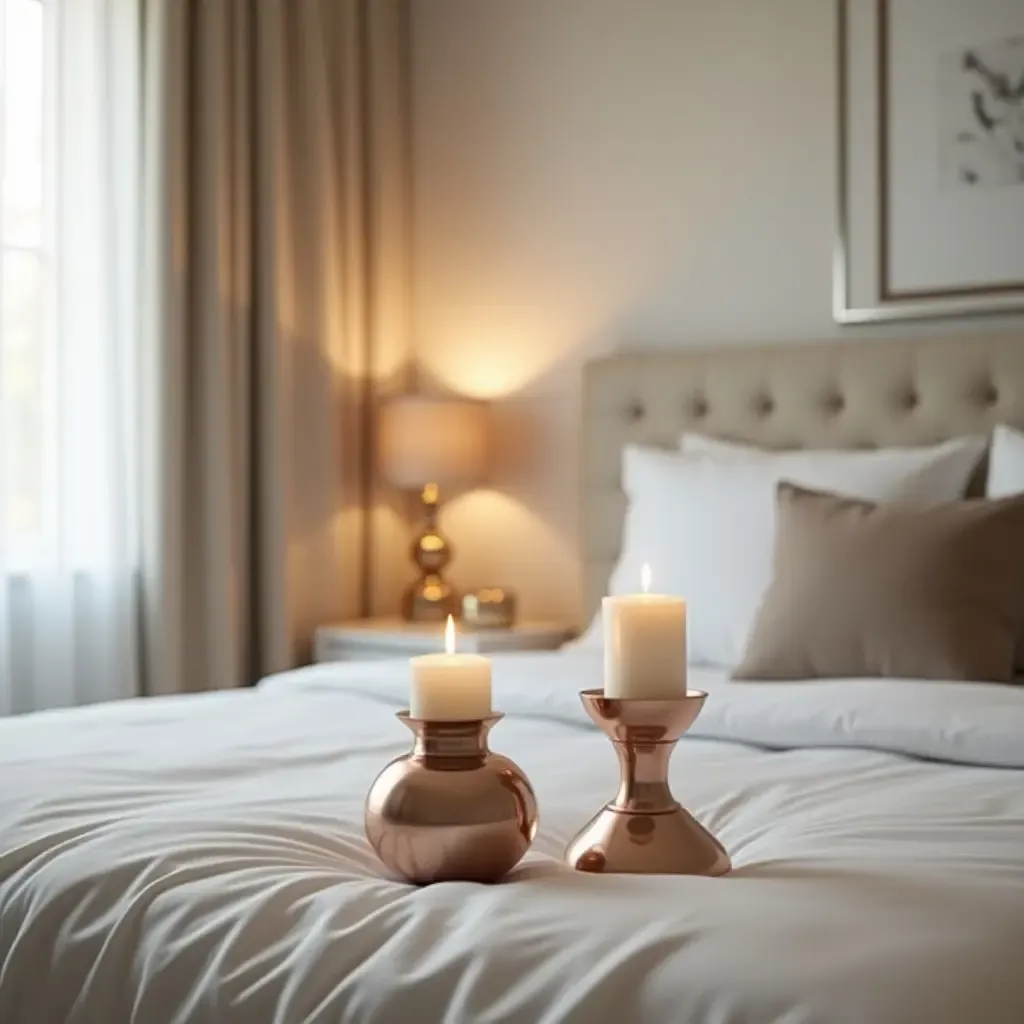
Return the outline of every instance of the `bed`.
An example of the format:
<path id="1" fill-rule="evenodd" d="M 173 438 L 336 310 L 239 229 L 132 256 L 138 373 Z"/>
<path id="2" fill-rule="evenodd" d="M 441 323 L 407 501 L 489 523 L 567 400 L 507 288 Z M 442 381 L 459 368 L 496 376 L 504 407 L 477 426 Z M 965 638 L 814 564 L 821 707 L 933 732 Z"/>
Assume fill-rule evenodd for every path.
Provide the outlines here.
<path id="1" fill-rule="evenodd" d="M 601 652 L 585 644 L 554 654 L 505 655 L 495 659 L 495 705 L 507 713 L 492 739 L 532 777 L 541 806 L 541 830 L 531 851 L 502 886 L 450 884 L 414 889 L 383 877 L 362 835 L 362 797 L 380 766 L 407 748 L 406 734 L 392 716 L 407 694 L 404 662 L 320 666 L 269 678 L 251 691 L 133 701 L 0 720 L 0 1021 L 10 1024 L 57 1022 L 604 1021 L 812 1024 L 1021 1024 L 1024 1005 L 1024 686 L 876 679 L 763 684 L 731 682 L 722 670 L 694 668 L 690 684 L 710 691 L 706 709 L 672 758 L 672 789 L 728 847 L 735 869 L 723 878 L 600 876 L 571 872 L 560 860 L 566 842 L 615 788 L 616 764 L 606 740 L 585 719 L 575 692 L 600 683 Z M 686 426 L 765 444 L 835 446 L 917 444 L 1024 420 L 1024 339 L 984 337 L 612 357 L 590 366 L 585 376 L 582 474 L 587 598 L 594 607 L 616 556 L 624 504 L 618 487 L 618 452 L 626 442 L 666 444 Z"/>

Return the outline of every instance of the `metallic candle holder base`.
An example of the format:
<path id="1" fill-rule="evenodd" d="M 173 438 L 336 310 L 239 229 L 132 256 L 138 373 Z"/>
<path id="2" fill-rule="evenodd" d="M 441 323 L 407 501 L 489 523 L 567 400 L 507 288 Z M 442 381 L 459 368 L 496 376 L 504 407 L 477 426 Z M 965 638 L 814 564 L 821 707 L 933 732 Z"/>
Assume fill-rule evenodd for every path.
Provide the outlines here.
<path id="1" fill-rule="evenodd" d="M 443 881 L 470 881 L 488 883 L 500 881 L 525 854 L 536 834 L 538 817 L 536 797 L 524 772 L 508 758 L 488 751 L 488 731 L 504 716 L 496 713 L 483 720 L 454 722 L 413 719 L 406 710 L 396 716 L 416 734 L 412 752 L 391 762 L 374 781 L 366 798 L 365 821 L 366 836 L 385 866 L 405 880 L 419 885 Z"/>
<path id="2" fill-rule="evenodd" d="M 620 762 L 621 782 L 617 796 L 598 813 L 571 842 L 564 853 L 567 863 L 576 870 L 600 873 L 638 873 L 719 876 L 731 869 L 729 856 L 718 840 L 675 801 L 668 785 L 668 764 L 676 743 L 697 718 L 708 694 L 693 689 L 681 698 L 660 700 L 607 699 L 602 690 L 585 690 L 579 695 L 591 719 L 611 738 Z"/>

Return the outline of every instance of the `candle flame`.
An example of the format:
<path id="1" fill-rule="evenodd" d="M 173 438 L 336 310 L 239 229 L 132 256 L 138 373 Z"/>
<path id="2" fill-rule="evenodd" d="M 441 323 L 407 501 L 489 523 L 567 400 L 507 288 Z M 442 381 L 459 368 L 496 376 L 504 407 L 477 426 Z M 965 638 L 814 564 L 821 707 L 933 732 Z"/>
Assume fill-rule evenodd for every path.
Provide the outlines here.
<path id="1" fill-rule="evenodd" d="M 448 615 L 444 636 L 444 648 L 446 654 L 455 654 L 455 627 L 452 615 Z"/>
<path id="2" fill-rule="evenodd" d="M 650 567 L 647 563 L 644 563 L 641 571 L 641 581 L 643 592 L 648 593 L 650 589 L 652 575 Z"/>

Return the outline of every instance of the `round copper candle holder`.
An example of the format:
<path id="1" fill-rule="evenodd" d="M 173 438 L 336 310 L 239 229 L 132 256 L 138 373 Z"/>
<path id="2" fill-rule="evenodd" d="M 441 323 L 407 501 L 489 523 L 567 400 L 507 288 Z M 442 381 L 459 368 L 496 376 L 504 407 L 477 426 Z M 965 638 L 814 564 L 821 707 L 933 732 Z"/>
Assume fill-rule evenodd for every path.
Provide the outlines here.
<path id="1" fill-rule="evenodd" d="M 401 879 L 418 885 L 444 881 L 470 881 L 488 883 L 500 881 L 524 855 L 536 835 L 538 816 L 535 794 L 524 772 L 508 758 L 488 751 L 488 732 L 504 716 L 496 713 L 482 720 L 448 722 L 413 719 L 406 710 L 396 716 L 416 735 L 411 752 L 391 762 L 378 776 L 368 792 L 365 808 L 365 835 L 384 864 Z"/>
<path id="2" fill-rule="evenodd" d="M 576 870 L 600 873 L 638 873 L 719 876 L 731 870 L 730 858 L 721 843 L 674 799 L 668 783 L 668 764 L 676 743 L 697 718 L 708 694 L 693 689 L 680 698 L 660 700 L 608 699 L 601 690 L 583 690 L 579 697 L 591 718 L 612 741 L 620 762 L 621 782 L 615 798 L 601 810 L 568 845 L 564 858 Z"/>

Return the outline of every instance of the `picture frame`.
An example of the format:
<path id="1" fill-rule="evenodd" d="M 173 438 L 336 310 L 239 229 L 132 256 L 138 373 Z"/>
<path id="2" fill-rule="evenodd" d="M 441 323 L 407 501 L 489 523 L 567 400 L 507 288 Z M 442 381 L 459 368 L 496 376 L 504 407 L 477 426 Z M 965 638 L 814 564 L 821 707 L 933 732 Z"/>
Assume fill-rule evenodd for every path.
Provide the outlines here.
<path id="1" fill-rule="evenodd" d="M 1024 311 L 1024 165 L 1024 5 L 1015 0 L 866 0 L 837 0 L 837 136 L 836 229 L 833 265 L 833 316 L 841 324 Z"/>

